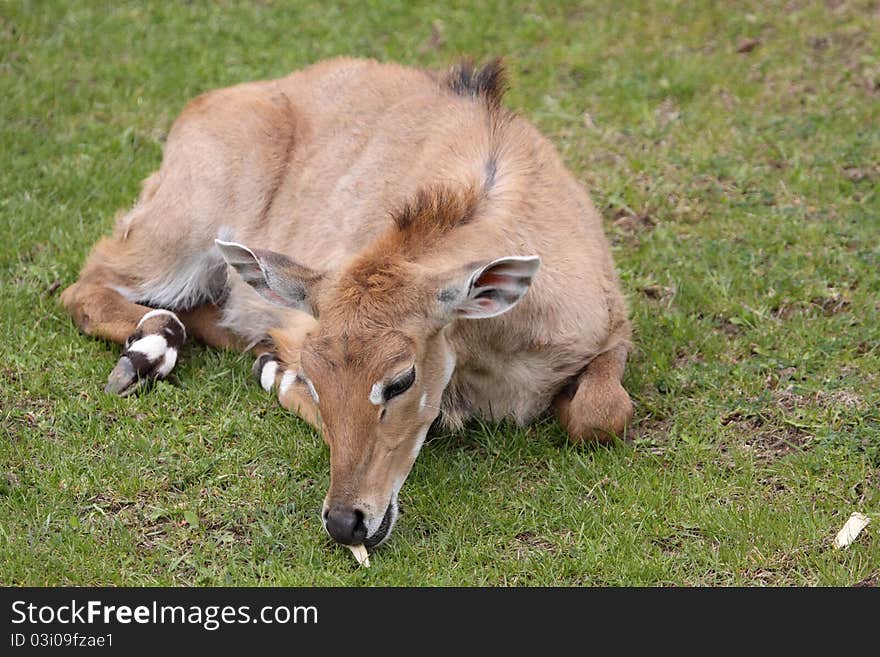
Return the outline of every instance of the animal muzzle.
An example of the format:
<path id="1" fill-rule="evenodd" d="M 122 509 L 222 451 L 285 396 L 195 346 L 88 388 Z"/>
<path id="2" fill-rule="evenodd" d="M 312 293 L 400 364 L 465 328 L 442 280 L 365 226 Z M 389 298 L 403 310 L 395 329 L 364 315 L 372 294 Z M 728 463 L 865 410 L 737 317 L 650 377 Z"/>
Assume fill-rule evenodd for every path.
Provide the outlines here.
<path id="1" fill-rule="evenodd" d="M 390 501 L 377 527 L 370 534 L 368 527 L 371 523 L 363 511 L 357 508 L 338 504 L 332 505 L 324 509 L 323 516 L 324 526 L 329 535 L 337 542 L 347 545 L 364 545 L 368 547 L 374 547 L 385 541 L 390 534 L 397 515 L 396 503 Z"/>

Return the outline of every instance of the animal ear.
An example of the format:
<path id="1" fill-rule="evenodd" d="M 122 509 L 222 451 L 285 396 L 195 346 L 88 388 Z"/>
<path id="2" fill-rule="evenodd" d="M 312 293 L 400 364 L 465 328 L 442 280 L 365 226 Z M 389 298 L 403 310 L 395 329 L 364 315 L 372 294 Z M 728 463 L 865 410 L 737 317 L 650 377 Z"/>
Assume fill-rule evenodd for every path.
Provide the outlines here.
<path id="1" fill-rule="evenodd" d="M 474 269 L 448 284 L 441 286 L 438 296 L 445 322 L 456 318 L 479 319 L 497 316 L 511 309 L 523 296 L 528 290 L 541 262 L 539 256 L 511 256 L 495 260 Z"/>
<path id="2" fill-rule="evenodd" d="M 256 291 L 267 300 L 275 304 L 304 311 L 314 315 L 314 304 L 310 301 L 316 285 L 322 278 L 322 274 L 301 265 L 284 255 L 272 251 L 248 248 L 242 244 L 215 239 L 215 243 L 226 262 Z"/>

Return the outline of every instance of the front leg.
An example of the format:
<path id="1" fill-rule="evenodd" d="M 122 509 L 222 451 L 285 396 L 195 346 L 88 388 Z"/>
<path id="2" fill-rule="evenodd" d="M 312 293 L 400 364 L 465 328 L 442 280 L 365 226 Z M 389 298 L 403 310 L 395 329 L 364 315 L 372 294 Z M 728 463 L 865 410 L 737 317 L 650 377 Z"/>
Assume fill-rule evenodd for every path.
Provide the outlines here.
<path id="1" fill-rule="evenodd" d="M 176 314 L 167 310 L 154 309 L 131 302 L 116 290 L 113 283 L 125 287 L 126 281 L 105 270 L 97 269 L 67 288 L 61 295 L 61 302 L 84 333 L 123 344 L 124 348 L 122 356 L 109 376 L 105 391 L 124 396 L 130 394 L 148 382 L 166 377 L 176 364 L 180 349 L 186 338 L 186 329 Z"/>
<path id="2" fill-rule="evenodd" d="M 622 344 L 597 356 L 576 380 L 556 397 L 554 404 L 559 420 L 568 433 L 570 442 L 592 441 L 609 444 L 616 437 L 623 438 L 633 415 L 633 405 L 621 382 L 628 353 L 625 345 Z"/>
<path id="3" fill-rule="evenodd" d="M 318 406 L 315 400 L 316 394 L 310 383 L 281 360 L 276 352 L 266 352 L 259 356 L 254 364 L 253 371 L 265 391 L 270 392 L 273 388 L 277 388 L 279 403 L 286 409 L 294 413 L 306 421 L 321 432 L 321 421 Z"/>

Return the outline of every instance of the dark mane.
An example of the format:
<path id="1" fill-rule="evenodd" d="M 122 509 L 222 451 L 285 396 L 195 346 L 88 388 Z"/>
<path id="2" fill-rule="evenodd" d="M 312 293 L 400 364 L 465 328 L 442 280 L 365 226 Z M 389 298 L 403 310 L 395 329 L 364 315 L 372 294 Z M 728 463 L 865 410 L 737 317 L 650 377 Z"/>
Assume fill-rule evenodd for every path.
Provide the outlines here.
<path id="1" fill-rule="evenodd" d="M 481 198 L 474 188 L 438 185 L 422 189 L 408 202 L 391 214 L 394 222 L 389 230 L 375 240 L 348 268 L 336 284 L 336 305 L 332 308 L 321 308 L 322 316 L 331 317 L 337 323 L 368 321 L 377 325 L 388 325 L 405 304 L 418 304 L 423 300 L 418 291 L 418 284 L 412 277 L 411 263 L 432 249 L 458 226 L 467 224 L 474 220 Z"/>
<path id="2" fill-rule="evenodd" d="M 445 186 L 435 186 L 419 190 L 416 196 L 391 215 L 397 228 L 402 233 L 413 233 L 423 239 L 427 236 L 445 234 L 453 228 L 471 221 L 474 215 L 479 198 L 473 189 L 455 189 Z"/>
<path id="3" fill-rule="evenodd" d="M 455 93 L 462 96 L 484 99 L 491 106 L 499 106 L 507 87 L 506 72 L 501 58 L 496 58 L 477 69 L 472 61 L 463 61 L 452 67 L 446 78 L 446 85 Z"/>

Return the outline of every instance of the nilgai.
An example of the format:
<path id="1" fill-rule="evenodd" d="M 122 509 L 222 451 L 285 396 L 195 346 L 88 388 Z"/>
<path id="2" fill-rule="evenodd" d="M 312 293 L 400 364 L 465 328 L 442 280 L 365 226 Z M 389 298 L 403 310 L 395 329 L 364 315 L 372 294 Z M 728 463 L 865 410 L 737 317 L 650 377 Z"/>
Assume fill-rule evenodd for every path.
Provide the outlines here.
<path id="1" fill-rule="evenodd" d="M 265 390 L 276 389 L 281 404 L 318 428 L 330 449 L 331 482 L 323 506 L 324 527 L 337 542 L 374 547 L 388 537 L 397 518 L 397 496 L 435 419 L 457 428 L 471 418 L 528 422 L 552 409 L 572 441 L 607 441 L 624 434 L 633 406 L 621 382 L 630 342 L 630 324 L 601 219 L 584 189 L 565 167 L 552 144 L 526 120 L 503 106 L 504 76 L 499 60 L 479 68 L 464 63 L 442 73 L 345 57 L 319 63 L 280 79 L 247 83 L 205 93 L 188 104 L 169 132 L 160 169 L 146 179 L 137 202 L 94 248 L 77 281 L 63 292 L 62 302 L 83 332 L 125 345 L 106 391 L 125 395 L 171 372 L 188 335 L 220 348 L 255 349 L 255 372 Z"/>

